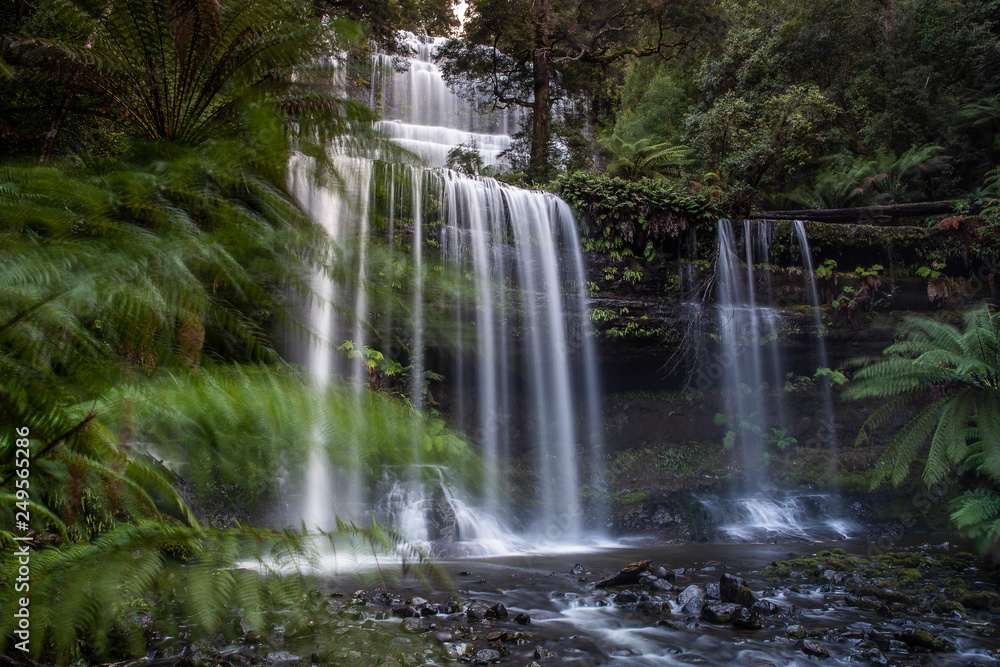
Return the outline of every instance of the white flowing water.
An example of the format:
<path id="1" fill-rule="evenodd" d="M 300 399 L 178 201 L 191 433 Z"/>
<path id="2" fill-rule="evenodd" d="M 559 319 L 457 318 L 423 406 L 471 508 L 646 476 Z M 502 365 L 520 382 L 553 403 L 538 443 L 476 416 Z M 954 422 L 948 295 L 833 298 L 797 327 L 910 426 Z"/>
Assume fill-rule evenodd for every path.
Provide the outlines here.
<path id="1" fill-rule="evenodd" d="M 807 539 L 844 534 L 839 518 L 817 519 L 815 502 L 805 503 L 798 493 L 777 498 L 775 493 L 761 493 L 769 484 L 767 470 L 773 457 L 779 456 L 791 437 L 801 446 L 816 446 L 826 449 L 831 460 L 835 460 L 834 414 L 831 391 L 825 381 L 821 383 L 823 414 L 815 416 L 814 428 L 807 433 L 795 432 L 789 421 L 783 387 L 788 364 L 782 353 L 780 341 L 785 329 L 779 310 L 775 309 L 770 270 L 773 222 L 744 220 L 738 236 L 731 220 L 718 221 L 718 255 L 716 269 L 716 298 L 721 349 L 714 357 L 714 367 L 701 375 L 721 379 L 725 397 L 726 444 L 736 450 L 741 467 L 741 486 L 732 502 L 739 511 L 730 511 L 722 529 L 733 539 L 786 538 Z M 816 329 L 815 364 L 820 368 L 828 366 L 817 290 L 808 241 L 801 221 L 791 225 L 803 258 L 805 288 L 812 301 Z M 834 518 L 838 512 L 824 507 L 823 512 Z M 827 504 L 840 508 L 833 494 Z"/>
<path id="2" fill-rule="evenodd" d="M 417 410 L 426 409 L 425 371 L 442 374 L 450 390 L 453 419 L 482 457 L 482 472 L 470 482 L 464 471 L 427 467 L 419 435 L 412 437 L 408 466 L 387 466 L 376 480 L 362 465 L 362 448 L 370 445 L 364 424 L 337 436 L 341 465 L 332 467 L 328 453 L 317 446 L 302 477 L 301 517 L 308 527 L 331 528 L 337 516 L 363 523 L 373 517 L 396 528 L 409 539 L 450 555 L 510 552 L 552 543 L 579 544 L 588 529 L 580 499 L 582 487 L 596 481 L 584 478 L 583 468 L 601 458 L 598 381 L 584 286 L 584 264 L 570 207 L 552 194 L 515 188 L 488 178 L 470 177 L 442 168 L 450 149 L 474 142 L 486 164 L 496 164 L 519 120 L 514 112 L 481 115 L 447 89 L 432 57 L 441 40 L 407 37 L 416 52 L 405 72 L 395 71 L 386 56 L 373 58 L 373 105 L 383 113 L 378 128 L 426 161 L 427 166 L 387 163 L 362 157 L 334 156 L 339 187 L 319 187 L 308 177 L 309 163 L 303 159 L 293 164 L 292 191 L 338 248 L 336 280 L 320 270 L 313 281 L 318 300 L 309 310 L 310 339 L 305 364 L 320 387 L 335 381 L 348 384 L 359 398 L 374 380 L 364 358 L 365 348 L 390 350 L 393 337 L 405 340 L 401 363 L 409 362 L 408 399 Z M 409 253 L 410 277 L 405 309 L 375 303 L 367 286 L 374 277 L 371 256 L 384 241 Z M 448 340 L 441 339 L 441 297 L 425 293 L 430 249 L 469 278 L 470 290 L 450 307 L 455 321 Z M 516 458 L 517 465 L 534 473 L 532 482 L 518 484 L 510 474 Z M 353 345 L 346 355 L 339 349 L 346 340 Z M 600 520 L 600 508 L 593 508 L 593 524 Z"/>
<path id="3" fill-rule="evenodd" d="M 721 349 L 714 362 L 719 367 L 709 374 L 714 377 L 722 376 L 726 398 L 727 444 L 738 452 L 746 489 L 753 490 L 760 487 L 767 460 L 764 444 L 768 435 L 772 435 L 785 424 L 783 402 L 779 391 L 776 398 L 769 398 L 767 389 L 783 385 L 782 366 L 776 341 L 779 333 L 780 315 L 774 307 L 758 305 L 756 291 L 759 276 L 754 265 L 769 263 L 770 227 L 764 223 L 743 221 L 743 254 L 742 258 L 731 220 L 720 220 L 718 228 L 717 291 L 717 311 Z"/>

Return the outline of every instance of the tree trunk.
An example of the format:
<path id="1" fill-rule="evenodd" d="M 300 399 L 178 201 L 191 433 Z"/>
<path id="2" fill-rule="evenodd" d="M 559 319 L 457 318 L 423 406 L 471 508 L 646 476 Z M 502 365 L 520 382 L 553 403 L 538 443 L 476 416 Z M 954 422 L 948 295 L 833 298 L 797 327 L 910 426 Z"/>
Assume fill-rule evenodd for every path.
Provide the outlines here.
<path id="1" fill-rule="evenodd" d="M 529 167 L 529 175 L 535 182 L 546 182 L 549 174 L 548 155 L 551 127 L 550 52 L 549 0 L 536 0 L 536 46 L 533 56 L 533 104 L 531 152 Z"/>
<path id="2" fill-rule="evenodd" d="M 954 213 L 955 201 L 941 201 L 879 206 L 869 206 L 840 209 L 825 209 L 766 211 L 754 211 L 749 214 L 749 219 L 786 220 L 803 220 L 833 223 L 858 224 L 881 224 L 885 221 L 898 218 L 931 216 Z"/>

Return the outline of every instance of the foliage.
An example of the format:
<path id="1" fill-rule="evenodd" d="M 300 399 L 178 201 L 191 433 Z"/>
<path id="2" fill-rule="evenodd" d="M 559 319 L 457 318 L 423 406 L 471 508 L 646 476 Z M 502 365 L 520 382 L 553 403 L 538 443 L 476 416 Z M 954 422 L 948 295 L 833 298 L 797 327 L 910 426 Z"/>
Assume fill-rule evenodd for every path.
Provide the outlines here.
<path id="1" fill-rule="evenodd" d="M 473 138 L 467 142 L 460 144 L 448 151 L 446 165 L 448 168 L 470 176 L 478 176 L 484 172 L 485 165 L 476 140 Z"/>
<path id="2" fill-rule="evenodd" d="M 523 107 L 531 110 L 529 178 L 544 183 L 550 176 L 550 161 L 556 144 L 552 135 L 557 101 L 571 99 L 573 93 L 588 90 L 603 98 L 605 76 L 614 65 L 628 59 L 655 56 L 670 58 L 700 31 L 707 3 L 657 2 L 629 0 L 614 6 L 592 0 L 544 0 L 540 1 L 476 0 L 468 4 L 462 40 L 451 40 L 440 55 L 441 68 L 450 86 L 472 101 L 491 108 Z"/>
<path id="3" fill-rule="evenodd" d="M 839 369 L 833 369 L 825 367 L 822 367 L 817 369 L 813 377 L 817 379 L 821 378 L 825 378 L 828 383 L 832 386 L 840 386 L 846 384 L 848 379 L 845 373 Z"/>
<path id="4" fill-rule="evenodd" d="M 326 157 L 323 148 L 331 137 L 372 116 L 362 103 L 338 98 L 328 89 L 329 66 L 321 65 L 324 55 L 349 43 L 358 31 L 343 22 L 306 21 L 299 4 L 262 0 L 241 0 L 225 3 L 199 2 L 169 3 L 164 0 L 125 0 L 108 4 L 102 0 L 59 0 L 56 7 L 86 40 L 64 40 L 39 36 L 3 38 L 0 48 L 16 70 L 14 80 L 22 85 L 53 86 L 67 90 L 67 101 L 93 105 L 116 120 L 119 127 L 134 138 L 165 139 L 188 145 L 237 136 L 245 129 L 252 132 L 250 140 L 284 151 L 292 145 L 316 157 Z M 257 120 L 265 109 L 285 116 L 284 122 Z M 51 129 L 59 133 L 58 119 Z"/>
<path id="5" fill-rule="evenodd" d="M 859 432 L 857 442 L 865 440 L 872 431 L 899 415 L 917 411 L 892 439 L 876 468 L 875 485 L 888 478 L 895 486 L 904 481 L 921 453 L 927 451 L 921 479 L 930 486 L 951 474 L 965 474 L 981 488 L 958 498 L 953 518 L 959 526 L 971 534 L 982 536 L 995 543 L 1000 535 L 1000 524 L 990 508 L 1000 485 L 1000 317 L 984 306 L 964 315 L 964 330 L 924 317 L 909 317 L 900 328 L 897 341 L 886 349 L 881 360 L 859 359 L 854 363 L 861 367 L 844 393 L 850 399 L 877 399 L 885 401 L 868 419 Z"/>
<path id="6" fill-rule="evenodd" d="M 617 135 L 612 135 L 603 143 L 612 156 L 612 160 L 608 166 L 608 174 L 613 177 L 617 176 L 632 181 L 644 178 L 662 178 L 679 177 L 681 169 L 692 160 L 688 157 L 691 151 L 687 146 L 665 143 L 653 144 L 649 137 L 632 142 L 626 142 Z"/>
<path id="7" fill-rule="evenodd" d="M 703 20 L 703 32 L 682 55 L 669 61 L 634 63 L 624 78 L 614 131 L 630 141 L 681 142 L 695 148 L 696 170 L 715 172 L 730 183 L 745 182 L 759 189 L 768 201 L 783 206 L 790 196 L 801 207 L 836 208 L 877 202 L 945 199 L 973 189 L 998 159 L 995 79 L 989 76 L 1000 53 L 996 0 L 961 0 L 945 3 L 928 0 L 900 0 L 878 3 L 848 0 L 847 4 L 802 0 L 778 3 L 755 0 L 721 0 Z M 935 179 L 923 178 L 919 171 L 898 161 L 936 144 L 949 161 L 924 154 L 935 168 Z"/>
<path id="8" fill-rule="evenodd" d="M 688 227 L 708 223 L 717 219 L 717 192 L 710 189 L 699 189 L 670 184 L 661 180 L 648 178 L 632 181 L 578 172 L 561 175 L 554 184 L 560 195 L 580 213 L 584 249 L 591 252 L 604 252 L 614 257 L 631 256 L 652 258 L 658 246 L 677 237 Z"/>

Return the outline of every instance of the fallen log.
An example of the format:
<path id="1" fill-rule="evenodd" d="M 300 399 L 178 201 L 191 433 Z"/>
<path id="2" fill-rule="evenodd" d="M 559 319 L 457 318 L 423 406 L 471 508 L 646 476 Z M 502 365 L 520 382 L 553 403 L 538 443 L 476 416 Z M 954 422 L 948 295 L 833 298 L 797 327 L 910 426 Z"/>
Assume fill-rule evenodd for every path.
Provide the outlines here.
<path id="1" fill-rule="evenodd" d="M 749 219 L 758 220 L 801 220 L 832 223 L 863 224 L 876 224 L 887 219 L 938 215 L 954 213 L 955 201 L 940 201 L 909 204 L 903 204 L 834 209 L 817 209 L 770 211 L 754 211 L 749 214 Z"/>

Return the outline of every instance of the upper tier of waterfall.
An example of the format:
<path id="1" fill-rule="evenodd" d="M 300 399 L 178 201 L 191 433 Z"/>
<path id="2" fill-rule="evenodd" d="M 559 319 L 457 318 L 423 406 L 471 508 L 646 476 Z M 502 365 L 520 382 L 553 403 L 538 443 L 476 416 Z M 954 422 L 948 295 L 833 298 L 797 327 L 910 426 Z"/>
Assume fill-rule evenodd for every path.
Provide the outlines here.
<path id="1" fill-rule="evenodd" d="M 370 105 L 381 114 L 376 127 L 402 147 L 414 153 L 430 167 L 446 167 L 448 151 L 460 145 L 477 148 L 486 165 L 501 165 L 499 154 L 510 146 L 512 134 L 519 128 L 520 112 L 518 108 L 482 113 L 448 88 L 434 59 L 437 49 L 447 40 L 404 33 L 404 42 L 413 52 L 404 71 L 397 70 L 392 56 L 378 54 L 373 57 Z"/>

